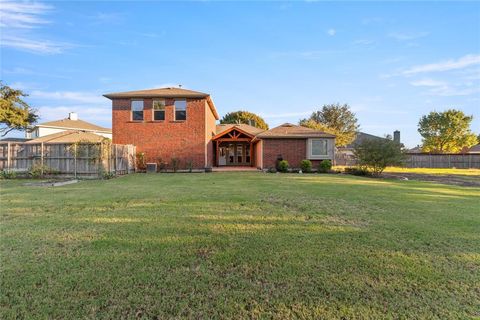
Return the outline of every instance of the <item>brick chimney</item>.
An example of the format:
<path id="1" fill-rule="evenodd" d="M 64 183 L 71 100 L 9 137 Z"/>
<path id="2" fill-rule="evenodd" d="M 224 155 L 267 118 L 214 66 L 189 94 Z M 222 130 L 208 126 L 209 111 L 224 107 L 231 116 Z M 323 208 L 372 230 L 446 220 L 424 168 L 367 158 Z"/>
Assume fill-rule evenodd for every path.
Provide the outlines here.
<path id="1" fill-rule="evenodd" d="M 400 132 L 399 130 L 395 130 L 393 133 L 393 141 L 399 143 L 400 143 Z"/>

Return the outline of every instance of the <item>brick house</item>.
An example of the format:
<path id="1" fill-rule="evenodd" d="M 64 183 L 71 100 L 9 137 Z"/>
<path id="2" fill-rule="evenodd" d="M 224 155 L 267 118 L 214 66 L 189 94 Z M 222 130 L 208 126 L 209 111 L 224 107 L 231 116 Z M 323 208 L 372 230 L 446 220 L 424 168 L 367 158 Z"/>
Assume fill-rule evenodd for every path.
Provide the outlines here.
<path id="1" fill-rule="evenodd" d="M 209 94 L 178 88 L 161 88 L 157 89 L 124 92 L 105 94 L 104 96 L 112 100 L 112 123 L 113 143 L 135 145 L 138 152 L 144 152 L 148 162 L 162 161 L 168 163 L 174 158 L 179 159 L 182 167 L 189 163 L 195 168 L 200 169 L 217 166 L 250 166 L 262 169 L 274 167 L 278 157 L 287 160 L 292 167 L 298 167 L 301 160 L 310 159 L 315 164 L 325 159 L 334 160 L 334 135 L 288 123 L 266 131 L 246 124 L 215 124 L 219 117 L 212 99 Z"/>

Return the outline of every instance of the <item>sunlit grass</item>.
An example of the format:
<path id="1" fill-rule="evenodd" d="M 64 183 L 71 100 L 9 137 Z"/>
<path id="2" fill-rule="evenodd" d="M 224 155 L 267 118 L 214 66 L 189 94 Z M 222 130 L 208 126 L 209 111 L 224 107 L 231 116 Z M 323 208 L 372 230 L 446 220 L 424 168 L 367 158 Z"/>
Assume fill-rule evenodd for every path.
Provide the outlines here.
<path id="1" fill-rule="evenodd" d="M 479 316 L 478 284 L 480 279 L 480 188 L 468 188 L 411 181 L 372 179 L 345 175 L 234 173 L 207 174 L 139 174 L 106 181 L 85 181 L 60 188 L 24 187 L 24 181 L 1 181 L 0 234 L 1 271 L 0 319 L 159 318 L 213 319 L 218 318 L 303 318 L 307 319 L 424 318 L 457 319 Z"/>

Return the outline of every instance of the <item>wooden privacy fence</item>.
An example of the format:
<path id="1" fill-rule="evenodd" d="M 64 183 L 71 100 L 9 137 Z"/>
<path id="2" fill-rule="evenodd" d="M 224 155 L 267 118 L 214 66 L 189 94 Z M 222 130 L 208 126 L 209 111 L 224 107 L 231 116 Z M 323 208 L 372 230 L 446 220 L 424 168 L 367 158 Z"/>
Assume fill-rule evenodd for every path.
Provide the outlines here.
<path id="1" fill-rule="evenodd" d="M 35 168 L 43 173 L 53 173 L 61 175 L 77 177 L 96 176 L 106 173 L 123 174 L 127 174 L 135 171 L 135 146 L 131 145 L 108 144 L 96 143 L 17 143 L 10 142 L 6 143 L 0 143 L 0 170 L 20 172 L 27 172 Z"/>
<path id="2" fill-rule="evenodd" d="M 406 154 L 405 167 L 414 168 L 459 168 L 463 169 L 472 168 L 480 168 L 480 154 Z"/>

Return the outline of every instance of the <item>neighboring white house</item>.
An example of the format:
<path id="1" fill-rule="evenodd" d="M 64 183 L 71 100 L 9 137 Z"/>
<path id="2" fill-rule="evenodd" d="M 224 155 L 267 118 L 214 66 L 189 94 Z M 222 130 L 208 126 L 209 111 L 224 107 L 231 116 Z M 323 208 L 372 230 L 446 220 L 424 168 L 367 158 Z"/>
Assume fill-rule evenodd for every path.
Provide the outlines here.
<path id="1" fill-rule="evenodd" d="M 68 118 L 60 120 L 52 121 L 39 124 L 32 128 L 26 132 L 26 139 L 34 139 L 66 131 L 80 131 L 84 132 L 91 133 L 111 139 L 112 137 L 112 133 L 111 129 L 101 127 L 91 123 L 78 119 L 78 115 L 74 112 L 70 112 Z"/>

